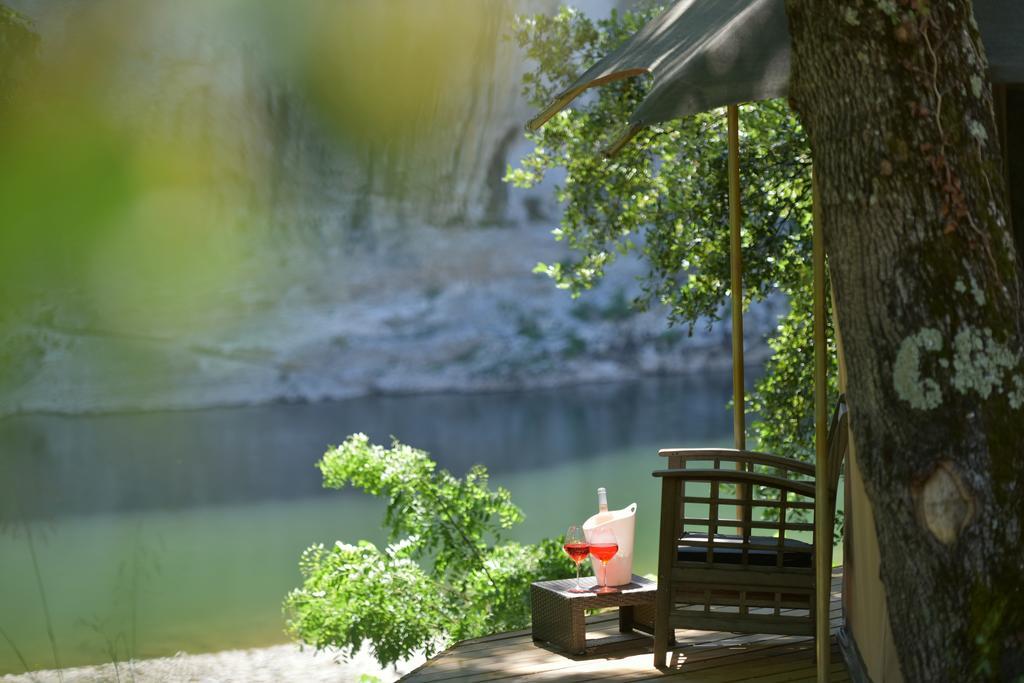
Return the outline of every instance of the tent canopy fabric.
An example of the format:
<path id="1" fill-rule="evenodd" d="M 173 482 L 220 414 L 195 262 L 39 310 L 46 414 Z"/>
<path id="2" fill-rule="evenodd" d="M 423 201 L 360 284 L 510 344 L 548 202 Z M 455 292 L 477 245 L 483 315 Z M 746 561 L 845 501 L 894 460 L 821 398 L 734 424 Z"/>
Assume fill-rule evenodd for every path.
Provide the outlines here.
<path id="1" fill-rule="evenodd" d="M 618 48 L 592 66 L 527 125 L 534 131 L 588 88 L 619 79 L 650 73 L 654 84 L 629 121 L 629 130 L 612 148 L 616 150 L 637 131 L 646 126 L 730 104 L 780 97 L 787 95 L 790 66 L 790 39 L 784 0 L 678 0 L 673 6 L 651 21 Z M 991 79 L 997 83 L 1024 83 L 1024 0 L 974 0 L 975 13 L 989 62 Z"/>

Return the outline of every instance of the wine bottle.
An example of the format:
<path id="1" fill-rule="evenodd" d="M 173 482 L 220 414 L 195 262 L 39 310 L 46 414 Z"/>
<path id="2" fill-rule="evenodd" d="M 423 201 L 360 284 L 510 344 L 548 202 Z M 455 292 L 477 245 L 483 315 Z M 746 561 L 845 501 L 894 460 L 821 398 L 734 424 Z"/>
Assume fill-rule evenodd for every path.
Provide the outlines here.
<path id="1" fill-rule="evenodd" d="M 607 493 L 605 488 L 603 487 L 597 489 L 598 501 L 598 513 L 594 518 L 594 524 L 602 524 L 613 519 L 614 515 L 608 510 Z"/>

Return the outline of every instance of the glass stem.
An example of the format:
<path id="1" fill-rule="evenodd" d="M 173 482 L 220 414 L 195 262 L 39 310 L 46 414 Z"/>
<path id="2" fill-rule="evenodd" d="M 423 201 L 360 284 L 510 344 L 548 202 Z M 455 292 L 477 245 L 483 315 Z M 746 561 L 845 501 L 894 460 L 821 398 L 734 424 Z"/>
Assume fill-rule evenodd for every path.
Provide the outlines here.
<path id="1" fill-rule="evenodd" d="M 580 582 L 580 562 L 576 562 L 577 573 L 576 582 L 576 586 L 575 584 L 576 589 L 582 589 Z"/>

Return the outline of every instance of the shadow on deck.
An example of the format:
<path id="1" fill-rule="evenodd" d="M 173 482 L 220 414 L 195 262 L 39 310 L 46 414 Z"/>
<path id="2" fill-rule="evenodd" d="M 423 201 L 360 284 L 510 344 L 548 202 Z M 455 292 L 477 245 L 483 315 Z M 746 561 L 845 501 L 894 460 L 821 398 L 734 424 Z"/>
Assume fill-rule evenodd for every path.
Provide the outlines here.
<path id="1" fill-rule="evenodd" d="M 644 634 L 619 634 L 617 616 L 613 611 L 588 618 L 588 639 L 599 638 L 584 656 L 571 656 L 533 641 L 529 630 L 503 633 L 460 643 L 438 655 L 401 680 L 413 682 L 457 680 L 461 682 L 498 680 L 563 681 L 620 680 L 641 681 L 675 677 L 694 682 L 756 681 L 760 683 L 816 680 L 813 638 L 762 634 L 753 635 L 687 630 L 676 630 L 677 645 L 670 655 L 670 665 L 664 672 L 653 667 L 652 639 Z M 848 673 L 835 642 L 835 634 L 841 623 L 841 596 L 842 568 L 835 568 L 832 575 L 831 626 L 833 634 L 831 681 L 847 681 Z"/>

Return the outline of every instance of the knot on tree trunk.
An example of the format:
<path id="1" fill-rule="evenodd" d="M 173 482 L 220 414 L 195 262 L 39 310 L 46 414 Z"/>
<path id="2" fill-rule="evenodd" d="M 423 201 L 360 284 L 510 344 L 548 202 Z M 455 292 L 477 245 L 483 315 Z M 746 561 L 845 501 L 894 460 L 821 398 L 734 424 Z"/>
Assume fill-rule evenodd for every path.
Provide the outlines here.
<path id="1" fill-rule="evenodd" d="M 945 545 L 953 544 L 963 530 L 973 519 L 975 512 L 975 499 L 963 480 L 954 464 L 947 459 L 938 463 L 928 476 L 913 485 L 912 494 L 918 519 L 932 534 L 938 540 Z"/>

